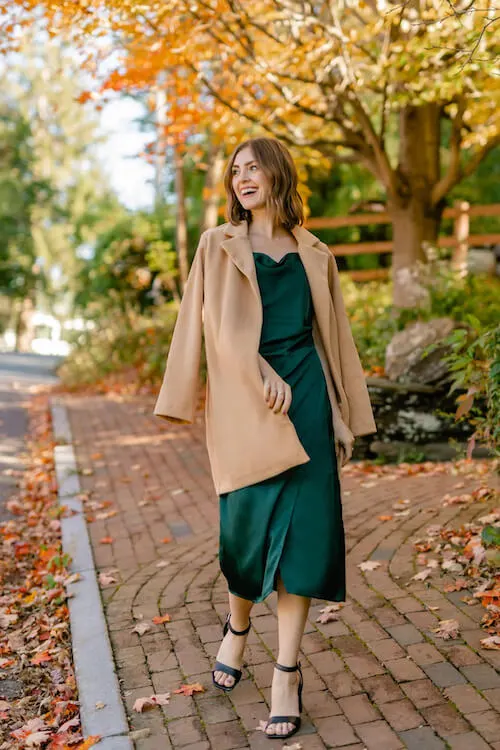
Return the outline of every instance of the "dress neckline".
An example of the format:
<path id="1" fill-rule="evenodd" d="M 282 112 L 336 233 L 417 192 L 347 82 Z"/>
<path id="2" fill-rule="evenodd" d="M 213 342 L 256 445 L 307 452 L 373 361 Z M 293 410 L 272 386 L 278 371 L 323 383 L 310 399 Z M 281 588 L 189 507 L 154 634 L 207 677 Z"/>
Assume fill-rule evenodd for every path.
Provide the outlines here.
<path id="1" fill-rule="evenodd" d="M 291 251 L 286 253 L 278 260 L 274 259 L 273 257 L 266 253 L 259 251 L 253 251 L 254 256 L 255 255 L 260 255 L 266 258 L 267 258 L 277 265 L 280 265 L 288 256 L 293 255 L 298 255 L 300 254 L 296 251 Z"/>

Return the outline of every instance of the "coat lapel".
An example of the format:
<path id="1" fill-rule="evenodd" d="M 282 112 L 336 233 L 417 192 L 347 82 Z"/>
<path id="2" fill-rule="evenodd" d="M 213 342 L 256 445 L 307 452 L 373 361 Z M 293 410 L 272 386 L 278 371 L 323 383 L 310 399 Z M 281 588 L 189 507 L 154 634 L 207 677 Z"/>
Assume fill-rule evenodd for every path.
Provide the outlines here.
<path id="1" fill-rule="evenodd" d="M 291 231 L 298 242 L 298 252 L 304 267 L 309 283 L 315 313 L 324 342 L 330 341 L 330 311 L 328 277 L 328 253 L 316 245 L 319 240 L 311 233 L 303 227 L 297 226 Z M 222 246 L 229 255 L 236 266 L 248 279 L 255 293 L 260 301 L 260 295 L 252 250 L 248 235 L 248 225 L 245 220 L 238 225 L 229 224 L 225 232 L 228 238 L 222 242 Z"/>

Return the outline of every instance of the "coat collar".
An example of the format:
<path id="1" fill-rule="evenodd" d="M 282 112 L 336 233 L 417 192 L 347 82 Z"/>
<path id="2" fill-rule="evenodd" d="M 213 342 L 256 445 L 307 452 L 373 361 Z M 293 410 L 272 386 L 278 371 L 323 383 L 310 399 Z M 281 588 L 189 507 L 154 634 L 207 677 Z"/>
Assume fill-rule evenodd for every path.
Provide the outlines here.
<path id="1" fill-rule="evenodd" d="M 245 220 L 238 224 L 227 223 L 224 228 L 224 233 L 227 238 L 222 241 L 222 246 L 228 253 L 240 271 L 256 284 L 255 266 L 250 242 L 248 234 L 248 222 Z M 309 264 L 319 264 L 326 267 L 327 260 L 329 253 L 318 247 L 319 239 L 302 226 L 298 225 L 291 230 L 297 241 L 299 254 L 307 272 Z"/>
<path id="2" fill-rule="evenodd" d="M 317 245 L 320 241 L 310 232 L 298 224 L 292 231 L 298 243 L 298 252 L 305 270 L 309 284 L 316 316 L 323 326 L 323 330 L 329 335 L 329 307 L 328 264 L 330 252 Z M 248 221 L 243 221 L 237 225 L 230 223 L 225 225 L 224 232 L 227 237 L 221 244 L 241 272 L 248 278 L 256 296 L 260 301 L 260 294 L 254 260 L 248 234 Z"/>

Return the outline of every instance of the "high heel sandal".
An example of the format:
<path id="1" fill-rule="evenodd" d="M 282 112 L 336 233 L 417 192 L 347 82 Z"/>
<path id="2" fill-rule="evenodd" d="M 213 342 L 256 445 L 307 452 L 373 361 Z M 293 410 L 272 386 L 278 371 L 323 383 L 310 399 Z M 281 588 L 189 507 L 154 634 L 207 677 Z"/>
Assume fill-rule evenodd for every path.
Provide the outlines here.
<path id="1" fill-rule="evenodd" d="M 286 740 L 298 732 L 301 725 L 301 716 L 271 716 L 268 721 L 264 732 L 269 739 L 275 739 Z M 299 661 L 294 667 L 284 666 L 276 662 L 274 666 L 277 669 L 286 672 L 293 672 L 298 671 L 299 673 L 298 700 L 299 698 L 299 713 L 302 713 L 302 702 L 303 676 L 300 663 Z M 272 724 L 288 723 L 293 725 L 293 729 L 288 734 L 267 734 L 267 728 Z"/>
<path id="2" fill-rule="evenodd" d="M 216 661 L 214 669 L 212 672 L 212 679 L 215 686 L 225 692 L 229 692 L 233 690 L 239 682 L 242 676 L 242 671 L 229 666 L 217 661 Z M 237 631 L 232 628 L 230 621 L 230 613 L 228 613 L 223 630 L 223 637 L 225 637 L 229 629 L 233 635 L 242 636 L 247 635 L 251 627 L 251 621 L 249 617 L 249 626 L 244 631 Z M 235 680 L 234 684 L 229 686 L 218 683 L 215 678 L 215 671 L 220 671 L 227 675 L 232 676 Z"/>

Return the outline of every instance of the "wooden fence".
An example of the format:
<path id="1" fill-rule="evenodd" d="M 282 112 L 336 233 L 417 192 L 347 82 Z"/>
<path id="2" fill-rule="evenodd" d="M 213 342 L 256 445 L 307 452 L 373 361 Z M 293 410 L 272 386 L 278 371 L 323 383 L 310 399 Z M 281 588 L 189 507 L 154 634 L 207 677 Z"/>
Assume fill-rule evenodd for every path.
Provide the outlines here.
<path id="1" fill-rule="evenodd" d="M 457 263 L 463 262 L 466 258 L 467 251 L 469 246 L 482 246 L 500 243 L 500 233 L 470 234 L 470 218 L 500 216 L 500 204 L 478 205 L 471 205 L 465 201 L 457 201 L 453 207 L 446 208 L 443 213 L 443 219 L 454 219 L 453 232 L 452 236 L 439 236 L 437 246 L 452 249 L 452 262 Z M 356 214 L 337 217 L 326 217 L 310 218 L 305 225 L 310 230 L 391 223 L 391 218 L 388 212 L 384 212 Z M 330 246 L 336 256 L 351 256 L 366 254 L 393 253 L 393 247 L 392 240 L 342 244 L 341 243 Z M 364 281 L 389 278 L 389 269 L 385 268 L 380 269 L 354 270 L 347 271 L 354 281 Z"/>

